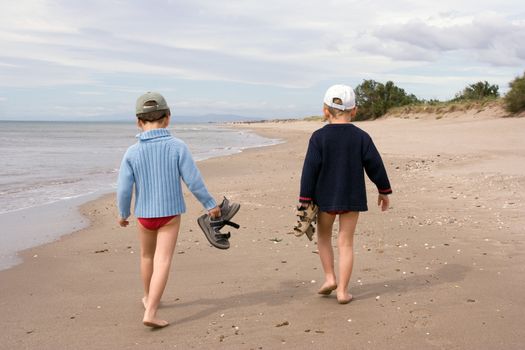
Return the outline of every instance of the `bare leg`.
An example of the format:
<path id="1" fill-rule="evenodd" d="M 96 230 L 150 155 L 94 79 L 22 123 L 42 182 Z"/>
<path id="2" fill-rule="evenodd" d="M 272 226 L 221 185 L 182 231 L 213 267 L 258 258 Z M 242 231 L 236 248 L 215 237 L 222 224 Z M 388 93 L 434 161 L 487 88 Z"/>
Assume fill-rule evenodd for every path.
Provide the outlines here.
<path id="1" fill-rule="evenodd" d="M 180 216 L 177 216 L 155 233 L 155 246 L 153 260 L 153 270 L 149 277 L 150 281 L 149 285 L 145 290 L 147 294 L 146 301 L 146 309 L 144 314 L 143 323 L 148 326 L 153 327 L 163 327 L 168 325 L 167 321 L 157 318 L 156 313 L 169 276 L 169 272 L 177 239 L 180 226 Z M 145 247 L 150 247 L 154 238 L 142 238 L 141 242 L 146 241 Z M 153 231 L 141 230 L 141 236 L 146 236 Z M 148 275 L 146 274 L 145 282 Z"/>
<path id="2" fill-rule="evenodd" d="M 152 274 L 153 274 L 154 260 L 155 251 L 157 242 L 157 232 L 149 230 L 144 227 L 138 221 L 139 235 L 141 246 L 141 253 L 140 268 L 144 291 L 144 296 L 141 301 L 146 309 L 149 292 Z"/>
<path id="3" fill-rule="evenodd" d="M 359 215 L 359 212 L 350 212 L 339 215 L 339 233 L 338 238 L 339 260 L 339 285 L 337 289 L 337 298 L 340 304 L 347 304 L 352 299 L 352 295 L 348 293 L 348 287 L 352 272 L 353 266 L 353 238 Z"/>
<path id="4" fill-rule="evenodd" d="M 318 247 L 320 259 L 325 276 L 325 280 L 318 292 L 319 294 L 328 295 L 330 294 L 332 290 L 336 289 L 337 285 L 336 277 L 334 269 L 334 256 L 331 239 L 332 239 L 332 229 L 335 218 L 335 215 L 332 215 L 325 212 L 319 212 L 317 228 L 318 228 Z"/>

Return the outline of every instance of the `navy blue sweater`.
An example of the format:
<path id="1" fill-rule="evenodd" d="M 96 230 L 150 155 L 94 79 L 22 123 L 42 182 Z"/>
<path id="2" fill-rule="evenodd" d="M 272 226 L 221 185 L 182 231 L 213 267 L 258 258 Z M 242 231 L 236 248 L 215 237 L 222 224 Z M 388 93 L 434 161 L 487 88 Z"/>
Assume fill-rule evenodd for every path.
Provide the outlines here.
<path id="1" fill-rule="evenodd" d="M 352 124 L 329 124 L 314 132 L 311 137 L 304 163 L 301 180 L 300 197 L 300 202 L 307 202 L 312 201 L 318 205 L 321 211 L 367 211 L 367 203 L 364 172 L 377 187 L 380 194 L 392 194 L 388 177 L 380 155 L 369 135 L 364 131 Z"/>

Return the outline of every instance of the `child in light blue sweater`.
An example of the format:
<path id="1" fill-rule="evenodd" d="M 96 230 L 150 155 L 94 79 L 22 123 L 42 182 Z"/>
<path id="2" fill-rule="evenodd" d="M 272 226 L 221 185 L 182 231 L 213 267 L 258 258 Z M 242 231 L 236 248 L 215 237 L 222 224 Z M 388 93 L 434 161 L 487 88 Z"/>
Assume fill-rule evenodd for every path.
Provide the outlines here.
<path id="1" fill-rule="evenodd" d="M 121 227 L 126 227 L 129 223 L 130 210 L 133 187 L 135 188 L 135 215 L 138 219 L 141 245 L 141 272 L 144 288 L 144 296 L 142 300 L 145 310 L 143 322 L 146 326 L 157 328 L 164 327 L 169 324 L 166 320 L 160 319 L 156 315 L 160 300 L 166 285 L 181 222 L 180 215 L 186 211 L 181 185 L 181 179 L 213 218 L 221 215 L 215 199 L 209 194 L 188 148 L 184 142 L 172 136 L 166 128 L 170 121 L 170 110 L 164 98 L 159 93 L 149 92 L 138 98 L 136 106 L 137 124 L 143 132 L 138 135 L 138 142 L 130 147 L 124 155 L 119 172 L 117 195 L 117 199 L 120 218 L 119 223 Z"/>

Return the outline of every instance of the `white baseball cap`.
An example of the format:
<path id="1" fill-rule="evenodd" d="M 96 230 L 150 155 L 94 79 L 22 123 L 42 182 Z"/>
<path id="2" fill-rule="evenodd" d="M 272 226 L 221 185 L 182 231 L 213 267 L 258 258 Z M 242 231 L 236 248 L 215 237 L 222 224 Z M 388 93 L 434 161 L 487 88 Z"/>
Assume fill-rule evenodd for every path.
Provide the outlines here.
<path id="1" fill-rule="evenodd" d="M 324 99 L 324 103 L 328 106 L 342 111 L 349 110 L 355 107 L 355 92 L 350 86 L 338 84 L 332 86 L 326 91 Z M 336 98 L 341 99 L 342 104 L 335 103 L 332 101 Z"/>

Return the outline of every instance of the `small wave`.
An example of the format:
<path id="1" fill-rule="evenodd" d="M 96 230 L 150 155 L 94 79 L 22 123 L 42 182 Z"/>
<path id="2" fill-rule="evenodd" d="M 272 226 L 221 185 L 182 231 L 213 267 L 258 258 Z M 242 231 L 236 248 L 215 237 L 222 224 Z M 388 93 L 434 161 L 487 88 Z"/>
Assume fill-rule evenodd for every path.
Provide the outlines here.
<path id="1" fill-rule="evenodd" d="M 24 176 L 28 175 L 28 172 L 20 171 L 5 170 L 5 168 L 0 174 L 0 178 L 3 177 L 8 178 Z"/>
<path id="2" fill-rule="evenodd" d="M 92 195 L 103 191 L 101 190 L 93 190 L 71 195 L 65 195 L 60 197 L 52 198 L 54 199 L 43 200 L 39 202 L 34 201 L 29 203 L 21 204 L 17 206 L 8 206 L 4 208 L 0 208 L 0 215 L 2 214 L 20 211 L 38 207 L 52 204 L 60 202 L 84 197 Z"/>
<path id="3" fill-rule="evenodd" d="M 119 169 L 117 168 L 111 168 L 107 169 L 94 169 L 88 172 L 87 174 L 91 176 L 94 175 L 105 175 L 118 173 Z"/>
<path id="4" fill-rule="evenodd" d="M 183 132 L 190 131 L 201 131 L 205 129 L 198 127 L 176 127 L 174 131 L 176 132 L 179 131 Z"/>
<path id="5" fill-rule="evenodd" d="M 68 179 L 52 180 L 36 182 L 12 182 L 1 187 L 6 186 L 8 187 L 0 192 L 3 195 L 11 195 L 19 193 L 32 193 L 37 192 L 43 189 L 64 185 L 68 185 L 78 183 L 83 180 L 80 178 L 76 178 L 72 179 Z"/>
<path id="6" fill-rule="evenodd" d="M 67 196 L 64 196 L 60 198 L 53 202 L 57 202 L 63 200 L 68 200 L 82 197 L 87 196 L 88 196 L 97 192 L 98 191 L 87 191 L 89 192 L 84 192 L 84 193 Z"/>

